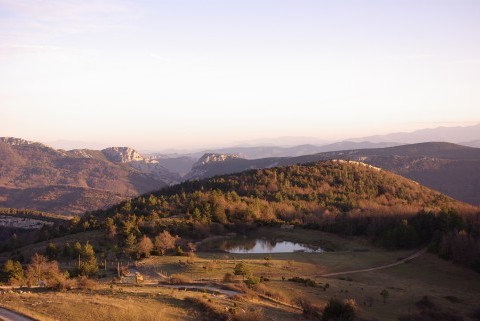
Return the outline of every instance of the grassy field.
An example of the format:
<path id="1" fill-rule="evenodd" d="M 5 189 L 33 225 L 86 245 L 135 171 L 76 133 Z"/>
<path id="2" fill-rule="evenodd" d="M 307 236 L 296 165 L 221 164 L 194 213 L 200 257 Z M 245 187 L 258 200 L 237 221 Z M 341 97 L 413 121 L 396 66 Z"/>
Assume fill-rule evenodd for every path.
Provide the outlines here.
<path id="1" fill-rule="evenodd" d="M 226 272 L 232 272 L 236 263 L 243 261 L 249 266 L 254 275 L 266 277 L 270 280 L 264 284 L 269 289 L 282 294 L 285 301 L 293 302 L 297 297 L 306 296 L 314 303 L 323 306 L 332 297 L 343 299 L 355 299 L 361 316 L 369 319 L 388 320 L 397 320 L 398 315 L 418 311 L 415 304 L 424 296 L 428 296 L 434 304 L 447 312 L 463 315 L 468 321 L 468 316 L 480 305 L 480 275 L 470 270 L 440 259 L 436 255 L 427 253 L 405 264 L 382 270 L 325 278 L 322 274 L 374 267 L 392 263 L 409 256 L 416 251 L 388 251 L 375 247 L 360 239 L 349 239 L 316 231 L 302 230 L 292 232 L 264 229 L 257 232 L 257 237 L 277 234 L 281 239 L 309 243 L 328 243 L 334 245 L 336 251 L 321 253 L 293 253 L 271 254 L 271 259 L 265 260 L 266 254 L 248 254 L 200 253 L 193 264 L 184 264 L 185 258 L 179 257 L 154 257 L 144 260 L 142 268 L 169 273 L 180 273 L 194 280 L 204 280 L 221 281 Z M 286 281 L 295 276 L 314 279 L 320 286 L 306 288 L 303 284 Z M 381 293 L 385 288 L 389 294 L 384 304 Z M 325 290 L 321 287 L 327 283 L 330 287 Z"/>
<path id="2" fill-rule="evenodd" d="M 73 321 L 98 320 L 139 320 L 143 321 L 178 320 L 195 320 L 196 312 L 184 302 L 182 298 L 178 298 L 165 291 L 134 291 L 127 287 L 117 287 L 112 290 L 108 287 L 102 286 L 98 289 L 89 291 L 81 291 L 75 290 L 62 293 L 56 292 L 49 292 L 17 293 L 3 294 L 0 298 L 1 305 L 26 314 L 40 320 L 69 320 Z"/>
<path id="3" fill-rule="evenodd" d="M 111 270 L 107 277 L 102 279 L 98 288 L 90 291 L 72 290 L 64 293 L 44 292 L 21 294 L 12 293 L 0 295 L 0 305 L 12 307 L 43 320 L 201 320 L 202 310 L 184 300 L 191 297 L 205 300 L 222 312 L 235 307 L 235 311 L 262 310 L 265 320 L 302 320 L 301 312 L 295 304 L 297 298 L 304 297 L 322 308 L 330 298 L 354 299 L 358 307 L 358 315 L 367 320 L 396 320 L 400 314 L 418 312 L 416 304 L 422 297 L 428 296 L 435 309 L 463 316 L 465 320 L 474 320 L 468 317 L 474 310 L 479 308 L 480 296 L 480 274 L 443 260 L 432 254 L 427 253 L 407 263 L 386 269 L 368 272 L 327 277 L 321 276 L 328 273 L 375 267 L 395 262 L 410 255 L 416 251 L 388 251 L 373 246 L 362 239 L 346 238 L 316 231 L 298 229 L 292 232 L 265 228 L 248 237 L 276 237 L 280 239 L 312 244 L 331 248 L 335 251 L 320 253 L 236 254 L 213 252 L 199 252 L 193 260 L 183 256 L 153 256 L 138 262 L 132 271 L 139 270 L 145 277 L 145 285 L 117 284 L 111 285 L 115 272 Z M 168 275 L 177 274 L 192 282 L 210 283 L 214 286 L 225 285 L 231 288 L 245 289 L 241 276 L 237 276 L 237 282 L 225 284 L 222 280 L 226 273 L 232 273 L 235 264 L 244 261 L 255 276 L 268 278 L 255 292 L 247 289 L 244 295 L 233 297 L 159 287 L 157 283 L 162 279 L 159 274 Z M 318 284 L 315 288 L 287 280 L 294 277 L 311 278 Z M 85 239 L 95 235 L 81 232 L 75 237 Z M 380 293 L 386 289 L 389 295 L 384 301 Z M 37 245 L 27 248 L 32 252 L 41 246 Z M 264 292 L 269 292 L 275 299 L 269 299 Z M 329 288 L 323 288 L 328 282 Z"/>

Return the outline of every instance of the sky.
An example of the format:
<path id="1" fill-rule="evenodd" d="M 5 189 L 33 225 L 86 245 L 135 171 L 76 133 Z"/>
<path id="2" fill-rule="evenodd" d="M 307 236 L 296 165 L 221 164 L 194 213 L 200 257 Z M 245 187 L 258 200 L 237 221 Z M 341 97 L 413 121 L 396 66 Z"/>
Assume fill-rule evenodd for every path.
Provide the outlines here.
<path id="1" fill-rule="evenodd" d="M 480 122 L 480 1 L 451 0 L 344 0 L 289 0 L 198 1 L 122 0 L 0 0 L 0 136 L 10 136 L 45 142 L 65 141 L 94 143 L 103 146 L 119 145 L 154 150 L 221 146 L 258 139 L 281 137 L 310 137 L 326 141 L 445 125 L 466 125 Z"/>

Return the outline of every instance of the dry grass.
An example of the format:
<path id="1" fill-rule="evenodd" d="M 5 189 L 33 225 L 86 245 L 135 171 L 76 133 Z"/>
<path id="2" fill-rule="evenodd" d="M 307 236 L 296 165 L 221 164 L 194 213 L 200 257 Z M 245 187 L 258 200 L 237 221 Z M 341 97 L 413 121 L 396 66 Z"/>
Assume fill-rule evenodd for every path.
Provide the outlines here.
<path id="1" fill-rule="evenodd" d="M 59 293 L 41 293 L 26 295 L 11 294 L 1 297 L 0 301 L 10 297 L 8 304 L 46 316 L 61 320 L 201 320 L 205 311 L 183 301 L 187 296 L 201 299 L 217 311 L 224 312 L 234 307 L 236 312 L 249 312 L 239 317 L 254 318 L 249 316 L 263 309 L 263 319 L 279 321 L 300 320 L 302 312 L 289 304 L 299 297 L 304 296 L 312 306 L 322 309 L 332 297 L 342 300 L 354 299 L 358 304 L 358 315 L 364 319 L 376 319 L 384 321 L 396 321 L 399 315 L 418 313 L 417 302 L 426 295 L 437 306 L 441 306 L 446 312 L 467 316 L 473 313 L 480 299 L 480 277 L 477 273 L 442 260 L 432 254 L 426 254 L 407 263 L 388 269 L 329 278 L 320 277 L 325 273 L 373 267 L 394 262 L 398 259 L 408 256 L 412 251 L 386 251 L 372 246 L 360 239 L 344 238 L 315 231 L 303 230 L 288 232 L 277 230 L 282 238 L 304 243 L 333 244 L 337 252 L 272 254 L 267 267 L 263 254 L 235 255 L 220 253 L 200 253 L 192 264 L 181 264 L 176 256 L 150 257 L 137 267 L 141 273 L 150 277 L 152 281 L 158 280 L 157 272 L 165 273 L 182 283 L 214 281 L 213 285 L 221 283 L 227 273 L 232 273 L 235 264 L 243 260 L 249 267 L 255 276 L 262 276 L 271 280 L 256 286 L 256 291 L 244 288 L 245 294 L 232 298 L 151 286 L 135 286 L 115 285 L 113 290 L 101 282 L 99 289 Z M 286 281 L 294 276 L 313 279 L 319 285 L 307 288 L 304 284 Z M 239 285 L 245 287 L 240 277 L 232 278 L 229 274 L 228 281 L 237 281 L 223 285 L 237 289 Z M 273 229 L 260 229 L 258 236 L 267 236 L 276 233 Z M 380 293 L 384 288 L 391 294 L 384 304 Z M 215 265 L 210 269 L 202 268 L 215 259 Z"/>
<path id="2" fill-rule="evenodd" d="M 193 280 L 188 276 L 180 274 L 176 273 L 178 274 L 172 274 L 170 277 L 169 282 L 172 284 L 189 284 L 193 282 Z"/>
<path id="3" fill-rule="evenodd" d="M 173 271 L 178 270 L 196 280 L 200 279 L 221 282 L 226 273 L 232 273 L 235 262 L 244 261 L 256 276 L 263 276 L 271 280 L 259 286 L 258 293 L 263 293 L 284 302 L 294 302 L 297 297 L 305 295 L 315 306 L 324 307 L 330 298 L 335 297 L 341 300 L 355 299 L 359 307 L 358 313 L 362 318 L 397 321 L 397 316 L 406 313 L 418 311 L 415 303 L 426 294 L 448 310 L 466 316 L 472 313 L 480 299 L 480 276 L 475 272 L 453 264 L 428 253 L 407 263 L 385 270 L 327 278 L 320 277 L 326 273 L 366 268 L 392 263 L 413 253 L 415 251 L 387 251 L 368 244 L 365 240 L 353 238 L 345 238 L 316 231 L 299 230 L 292 232 L 280 231 L 281 237 L 295 241 L 308 243 L 323 242 L 334 244 L 338 251 L 323 253 L 301 253 L 271 254 L 270 266 L 265 266 L 264 254 L 230 255 L 215 253 L 197 253 L 198 257 L 196 263 L 186 266 L 179 266 L 177 258 L 168 257 L 152 258 L 146 265 L 152 265 L 161 270 Z M 313 287 L 306 287 L 302 284 L 286 281 L 295 276 L 314 279 L 319 286 Z M 216 260 L 216 268 L 208 272 L 202 268 L 208 260 Z M 270 229 L 261 229 L 257 235 L 267 237 L 275 232 Z M 384 289 L 388 289 L 390 296 L 384 305 L 380 292 Z M 251 301 L 250 306 L 260 306 L 252 297 L 246 299 Z M 287 310 L 292 320 L 299 316 Z M 457 300 L 449 300 L 453 295 Z M 328 282 L 329 288 L 323 288 Z"/>
<path id="4" fill-rule="evenodd" d="M 0 304 L 7 307 L 12 307 L 18 311 L 23 312 L 38 319 L 47 321 L 55 319 L 60 320 L 82 321 L 89 320 L 101 321 L 120 320 L 160 321 L 167 320 L 194 320 L 189 314 L 189 309 L 181 300 L 169 299 L 160 299 L 153 297 L 143 297 L 139 296 L 134 293 L 122 293 L 122 292 L 110 294 L 104 291 L 95 291 L 81 292 L 80 291 L 63 293 L 50 292 L 23 294 L 4 294 L 1 298 Z"/>
<path id="5" fill-rule="evenodd" d="M 241 311 L 236 313 L 233 318 L 234 321 L 261 321 L 265 320 L 265 316 L 263 310 L 259 309 L 250 309 L 246 311 Z"/>

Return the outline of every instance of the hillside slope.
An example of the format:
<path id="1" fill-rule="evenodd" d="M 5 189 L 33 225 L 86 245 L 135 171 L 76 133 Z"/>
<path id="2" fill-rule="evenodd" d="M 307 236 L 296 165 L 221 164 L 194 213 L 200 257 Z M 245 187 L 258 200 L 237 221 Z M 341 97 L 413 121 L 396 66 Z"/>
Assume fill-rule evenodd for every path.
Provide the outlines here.
<path id="1" fill-rule="evenodd" d="M 427 143 L 415 144 L 384 148 L 351 150 L 321 153 L 297 157 L 283 158 L 270 158 L 251 160 L 237 158 L 203 164 L 196 164 L 186 178 L 191 179 L 196 179 L 232 173 L 241 172 L 245 170 L 295 164 L 301 164 L 331 159 L 339 159 L 359 161 L 390 171 L 414 180 L 424 185 L 462 201 L 476 205 L 480 205 L 480 149 L 448 143 Z"/>
<path id="2" fill-rule="evenodd" d="M 216 177 L 204 180 L 187 182 L 166 188 L 154 194 L 146 195 L 124 202 L 105 211 L 96 212 L 98 216 L 125 215 L 135 214 L 150 217 L 163 217 L 179 215 L 204 223 L 217 222 L 222 224 L 240 222 L 269 222 L 282 221 L 304 223 L 308 221 L 313 222 L 328 215 L 342 213 L 384 215 L 410 215 L 422 210 L 438 211 L 445 208 L 453 208 L 460 212 L 475 211 L 474 207 L 460 202 L 403 177 L 363 163 L 349 161 L 335 160 L 305 165 L 296 165 L 248 171 L 237 174 Z"/>
<path id="3" fill-rule="evenodd" d="M 102 151 L 77 150 L 71 151 L 56 150 L 45 145 L 12 138 L 1 138 L 0 143 L 0 207 L 30 208 L 55 213 L 74 215 L 81 214 L 88 210 L 92 210 L 112 205 L 126 198 L 135 196 L 148 191 L 157 190 L 168 184 L 159 176 L 147 171 L 142 171 L 127 163 L 110 161 Z"/>

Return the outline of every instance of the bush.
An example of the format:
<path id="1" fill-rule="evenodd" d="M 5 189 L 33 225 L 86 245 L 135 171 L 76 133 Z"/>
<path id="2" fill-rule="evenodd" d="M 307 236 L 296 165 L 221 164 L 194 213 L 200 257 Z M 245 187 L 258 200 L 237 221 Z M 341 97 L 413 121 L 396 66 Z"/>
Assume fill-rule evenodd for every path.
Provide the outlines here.
<path id="1" fill-rule="evenodd" d="M 244 281 L 247 285 L 250 289 L 251 288 L 256 285 L 260 283 L 260 278 L 257 277 L 252 275 L 248 275 L 245 281 Z"/>
<path id="2" fill-rule="evenodd" d="M 179 256 L 183 256 L 184 254 L 184 250 L 178 245 L 177 244 L 176 251 L 176 255 Z"/>
<path id="3" fill-rule="evenodd" d="M 235 265 L 237 266 L 234 267 L 234 271 L 233 271 L 235 275 L 242 275 L 245 280 L 245 276 L 246 276 L 252 273 L 251 272 L 249 268 L 244 262 L 241 262 Z"/>
<path id="4" fill-rule="evenodd" d="M 169 281 L 170 281 L 171 284 L 188 284 L 193 282 L 193 281 L 190 277 L 180 274 L 172 274 Z"/>
<path id="5" fill-rule="evenodd" d="M 355 314 L 356 304 L 354 300 L 348 300 L 344 302 L 332 298 L 329 302 L 324 309 L 321 321 L 335 320 L 336 321 L 355 321 Z"/>
<path id="6" fill-rule="evenodd" d="M 92 290 L 97 288 L 99 283 L 85 276 L 78 276 L 76 280 L 76 286 L 81 289 L 85 289 Z"/>
<path id="7" fill-rule="evenodd" d="M 289 279 L 287 280 L 291 282 L 303 283 L 305 286 L 310 287 L 316 287 L 316 285 L 317 285 L 315 281 L 309 278 L 302 278 L 297 276 Z"/>
<path id="8" fill-rule="evenodd" d="M 303 314 L 306 318 L 320 318 L 321 314 L 321 309 L 317 306 L 313 304 L 310 300 L 305 297 L 301 297 L 296 299 L 296 303 L 302 308 Z"/>
<path id="9" fill-rule="evenodd" d="M 226 272 L 223 278 L 223 282 L 227 283 L 231 283 L 235 282 L 235 276 L 231 273 L 227 272 L 227 274 Z"/>
<path id="10" fill-rule="evenodd" d="M 75 282 L 75 280 L 71 279 L 61 279 L 63 280 L 59 280 L 56 284 L 55 283 L 52 287 L 54 290 L 63 292 L 67 290 L 72 290 L 70 289 L 74 288 Z"/>

